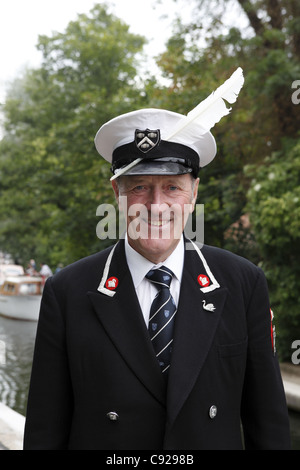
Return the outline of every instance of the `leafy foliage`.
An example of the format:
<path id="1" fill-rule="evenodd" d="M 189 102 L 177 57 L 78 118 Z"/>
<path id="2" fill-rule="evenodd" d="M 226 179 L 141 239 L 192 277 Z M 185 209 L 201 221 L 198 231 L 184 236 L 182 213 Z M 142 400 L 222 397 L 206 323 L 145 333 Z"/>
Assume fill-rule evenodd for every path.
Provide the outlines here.
<path id="1" fill-rule="evenodd" d="M 248 207 L 252 225 L 261 254 L 262 266 L 269 280 L 272 306 L 279 331 L 279 351 L 282 358 L 288 359 L 290 355 L 290 350 L 293 340 L 300 337 L 299 312 L 300 270 L 300 143 L 287 142 L 282 151 L 273 153 L 270 157 L 265 158 L 264 163 L 259 170 L 253 165 L 246 166 L 245 173 L 253 179 L 248 194 Z"/>
<path id="2" fill-rule="evenodd" d="M 43 53 L 43 63 L 40 68 L 28 71 L 24 78 L 16 80 L 12 85 L 4 106 L 5 122 L 5 135 L 0 145 L 0 188 L 1 192 L 0 209 L 1 216 L 0 237 L 0 246 L 24 262 L 33 257 L 39 260 L 45 259 L 53 266 L 60 262 L 66 264 L 98 250 L 100 241 L 96 238 L 96 208 L 102 202 L 112 202 L 112 194 L 109 183 L 109 164 L 104 163 L 95 150 L 93 138 L 101 124 L 114 116 L 140 106 L 141 92 L 135 85 L 136 70 L 135 57 L 144 44 L 144 39 L 128 32 L 128 26 L 107 12 L 105 7 L 97 5 L 89 15 L 80 15 L 77 21 L 71 22 L 64 33 L 57 33 L 50 37 L 43 36 L 39 38 L 39 48 Z"/>

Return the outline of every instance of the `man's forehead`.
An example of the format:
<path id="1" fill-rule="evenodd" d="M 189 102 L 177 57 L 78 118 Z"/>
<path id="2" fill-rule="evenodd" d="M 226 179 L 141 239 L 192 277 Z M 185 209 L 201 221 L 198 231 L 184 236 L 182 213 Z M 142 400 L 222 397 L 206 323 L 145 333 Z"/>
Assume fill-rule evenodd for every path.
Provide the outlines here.
<path id="1" fill-rule="evenodd" d="M 185 181 L 185 180 L 189 181 L 193 179 L 191 174 L 185 174 L 181 175 L 127 175 L 129 176 L 124 175 L 120 177 L 120 181 L 124 182 L 129 185 L 141 183 L 145 182 L 154 183 L 158 182 L 163 184 L 166 183 L 177 181 Z"/>

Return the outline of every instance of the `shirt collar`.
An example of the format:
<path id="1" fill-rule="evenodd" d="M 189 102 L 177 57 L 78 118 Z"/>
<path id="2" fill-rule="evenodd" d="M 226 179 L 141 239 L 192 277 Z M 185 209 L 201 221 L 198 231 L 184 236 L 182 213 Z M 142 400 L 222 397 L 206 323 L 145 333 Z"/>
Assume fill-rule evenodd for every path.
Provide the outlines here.
<path id="1" fill-rule="evenodd" d="M 137 288 L 151 269 L 160 267 L 162 265 L 166 266 L 173 272 L 177 279 L 181 282 L 184 259 L 184 241 L 182 236 L 178 244 L 174 250 L 168 258 L 163 262 L 155 265 L 150 261 L 145 258 L 136 251 L 129 245 L 127 235 L 125 237 L 125 252 L 128 265 L 129 269 L 130 270 L 135 288 Z"/>

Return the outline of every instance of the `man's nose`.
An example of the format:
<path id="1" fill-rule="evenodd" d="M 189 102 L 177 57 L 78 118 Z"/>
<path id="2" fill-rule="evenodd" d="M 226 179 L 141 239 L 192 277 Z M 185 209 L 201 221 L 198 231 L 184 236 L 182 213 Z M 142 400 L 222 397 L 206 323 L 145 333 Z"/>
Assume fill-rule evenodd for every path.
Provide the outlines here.
<path id="1" fill-rule="evenodd" d="M 159 215 L 163 213 L 168 208 L 168 204 L 166 204 L 164 195 L 162 191 L 158 188 L 153 188 L 150 193 L 149 196 L 147 203 L 147 209 L 151 211 L 152 215 Z"/>
<path id="2" fill-rule="evenodd" d="M 151 190 L 149 198 L 149 203 L 152 205 L 160 205 L 162 202 L 163 204 L 163 195 L 160 189 L 155 187 Z"/>

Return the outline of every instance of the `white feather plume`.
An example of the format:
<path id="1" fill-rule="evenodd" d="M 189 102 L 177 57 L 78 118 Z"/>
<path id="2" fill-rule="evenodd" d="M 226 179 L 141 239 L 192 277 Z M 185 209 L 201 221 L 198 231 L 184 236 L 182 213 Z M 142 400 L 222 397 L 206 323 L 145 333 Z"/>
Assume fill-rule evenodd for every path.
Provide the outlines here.
<path id="1" fill-rule="evenodd" d="M 217 123 L 225 116 L 230 113 L 231 108 L 227 108 L 224 100 L 232 104 L 236 101 L 239 93 L 244 83 L 243 70 L 239 67 L 227 81 L 226 81 L 209 96 L 180 120 L 168 135 L 163 137 L 164 140 L 182 143 L 182 141 L 188 142 L 192 145 L 195 142 L 200 140 L 202 135 L 206 134 Z M 142 158 L 138 158 L 128 165 L 120 169 L 116 170 L 115 175 L 111 177 L 112 181 L 142 161 Z"/>
<path id="2" fill-rule="evenodd" d="M 200 136 L 206 133 L 225 116 L 229 114 L 232 108 L 227 108 L 224 100 L 232 104 L 236 101 L 239 93 L 244 83 L 243 71 L 240 67 L 232 74 L 233 75 L 203 101 L 198 105 L 179 121 L 170 134 L 163 138 L 164 140 L 176 142 L 178 138 L 180 140 L 183 138 L 189 139 L 191 143 L 199 139 Z"/>

